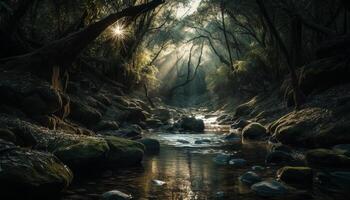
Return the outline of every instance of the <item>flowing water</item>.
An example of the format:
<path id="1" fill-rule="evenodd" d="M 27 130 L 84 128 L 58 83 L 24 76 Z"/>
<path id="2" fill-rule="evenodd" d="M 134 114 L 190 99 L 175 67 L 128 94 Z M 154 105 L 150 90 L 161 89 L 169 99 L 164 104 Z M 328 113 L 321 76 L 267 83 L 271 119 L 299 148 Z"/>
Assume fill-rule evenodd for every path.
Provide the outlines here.
<path id="1" fill-rule="evenodd" d="M 159 153 L 155 155 L 146 155 L 141 165 L 137 167 L 123 169 L 109 170 L 99 174 L 75 181 L 63 199 L 97 199 L 99 195 L 107 191 L 114 190 L 118 190 L 131 195 L 136 199 L 159 199 L 163 200 L 174 199 L 219 199 L 224 197 L 226 199 L 256 199 L 246 187 L 238 182 L 238 177 L 255 165 L 264 165 L 264 161 L 266 153 L 266 145 L 262 143 L 243 143 L 239 137 L 228 142 L 224 139 L 225 133 L 221 131 L 228 128 L 215 125 L 215 119 L 208 119 L 205 124 L 209 131 L 202 134 L 176 134 L 169 132 L 161 132 L 148 135 L 148 137 L 155 138 L 161 142 L 161 149 Z M 230 155 L 234 158 L 242 158 L 247 160 L 247 164 L 241 167 L 237 167 L 230 165 L 224 165 L 214 162 L 215 156 L 223 154 Z M 274 172 L 270 168 L 259 173 L 264 177 L 272 177 Z M 165 181 L 163 185 L 155 183 L 154 180 Z M 197 141 L 202 139 L 202 143 Z"/>

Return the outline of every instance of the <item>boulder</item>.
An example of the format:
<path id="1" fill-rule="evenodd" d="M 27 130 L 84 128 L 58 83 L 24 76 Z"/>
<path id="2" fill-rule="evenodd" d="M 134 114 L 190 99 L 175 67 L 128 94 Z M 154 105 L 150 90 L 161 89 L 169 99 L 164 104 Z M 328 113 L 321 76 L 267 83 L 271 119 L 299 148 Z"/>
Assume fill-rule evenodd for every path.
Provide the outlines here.
<path id="1" fill-rule="evenodd" d="M 160 109 L 155 109 L 153 112 L 156 118 L 158 118 L 161 122 L 166 123 L 168 123 L 171 118 L 172 118 L 171 114 L 169 110 L 164 108 L 158 108 Z"/>
<path id="2" fill-rule="evenodd" d="M 278 145 L 273 145 L 271 148 L 272 153 L 274 151 L 280 151 L 290 154 L 294 151 L 290 148 L 291 147 L 285 145 L 277 144 Z"/>
<path id="3" fill-rule="evenodd" d="M 145 113 L 141 108 L 135 107 L 130 107 L 125 110 L 123 115 L 122 116 L 120 120 L 124 122 L 133 123 L 138 124 L 136 123 L 144 122 L 146 119 L 147 118 Z"/>
<path id="4" fill-rule="evenodd" d="M 98 123 L 101 119 L 102 116 L 100 112 L 94 108 L 81 101 L 76 98 L 72 98 L 71 103 L 70 118 L 77 122 L 79 122 L 89 127 L 93 126 Z"/>
<path id="5" fill-rule="evenodd" d="M 204 124 L 203 120 L 194 118 L 192 117 L 184 117 L 186 118 L 182 118 L 179 123 L 181 128 L 186 131 L 192 131 L 199 132 L 203 132 L 205 127 L 204 128 Z"/>
<path id="6" fill-rule="evenodd" d="M 82 166 L 92 166 L 90 167 L 96 166 L 102 163 L 106 158 L 109 151 L 109 146 L 105 140 L 101 138 L 91 137 L 81 137 L 76 141 L 62 141 L 61 144 L 57 144 L 57 146 L 53 152 L 56 156 L 66 164 L 73 169 L 78 169 Z M 67 142 L 69 144 L 63 144 Z"/>
<path id="7" fill-rule="evenodd" d="M 244 127 L 244 129 L 242 131 L 242 137 L 245 139 L 255 140 L 264 138 L 264 137 L 268 136 L 265 127 L 258 123 L 252 123 Z"/>
<path id="8" fill-rule="evenodd" d="M 50 197 L 57 195 L 71 183 L 73 175 L 69 168 L 64 165 L 61 161 L 51 154 L 34 151 L 30 151 L 26 149 L 16 147 L 11 143 L 1 140 L 0 141 L 0 151 L 1 149 L 0 157 L 1 163 L 0 178 L 1 196 L 12 198 L 20 196 L 26 199 L 33 197 Z"/>
<path id="9" fill-rule="evenodd" d="M 127 126 L 129 127 L 122 128 L 116 131 L 110 132 L 109 135 L 114 135 L 120 137 L 128 138 L 133 139 L 140 139 L 142 136 L 142 128 L 138 125 L 130 125 L 132 126 Z"/>
<path id="10" fill-rule="evenodd" d="M 247 121 L 249 120 L 240 119 L 236 121 L 234 121 L 236 122 L 231 125 L 231 128 L 236 129 L 242 128 L 242 129 L 246 126 L 252 122 Z"/>
<path id="11" fill-rule="evenodd" d="M 145 122 L 148 127 L 154 128 L 158 128 L 162 126 L 164 124 L 158 119 L 147 119 Z"/>
<path id="12" fill-rule="evenodd" d="M 147 138 L 143 138 L 145 139 L 136 140 L 145 146 L 146 153 L 147 152 L 151 153 L 155 152 L 159 152 L 160 148 L 160 144 L 158 140 Z"/>
<path id="13" fill-rule="evenodd" d="M 114 130 L 118 130 L 119 128 L 119 126 L 117 122 L 108 120 L 103 120 L 99 122 L 94 129 L 96 131 Z"/>
<path id="14" fill-rule="evenodd" d="M 311 185 L 313 181 L 313 173 L 311 168 L 307 167 L 295 167 L 287 166 L 282 168 L 277 171 L 277 177 L 284 182 L 288 184 L 303 186 L 307 185 Z"/>
<path id="15" fill-rule="evenodd" d="M 239 181 L 249 186 L 253 185 L 254 184 L 262 181 L 261 177 L 254 172 L 249 171 L 245 173 L 239 177 Z"/>
<path id="16" fill-rule="evenodd" d="M 350 157 L 348 157 L 342 154 L 340 154 L 334 151 L 326 149 L 313 149 L 315 150 L 311 150 L 306 153 L 306 160 L 308 165 L 313 168 L 330 168 L 349 169 L 350 167 Z"/>
<path id="17" fill-rule="evenodd" d="M 269 153 L 266 157 L 265 162 L 269 164 L 277 164 L 288 163 L 294 160 L 292 156 L 289 154 L 285 152 L 281 151 L 276 151 Z"/>
<path id="18" fill-rule="evenodd" d="M 128 166 L 138 164 L 142 161 L 143 155 L 144 155 L 145 147 L 143 144 L 134 141 L 116 137 L 110 136 L 106 136 L 105 139 L 107 142 L 109 147 L 109 151 L 107 155 L 107 164 L 115 166 Z"/>
<path id="19" fill-rule="evenodd" d="M 280 142 L 284 144 L 292 146 L 312 148 L 327 147 L 333 146 L 339 144 L 350 142 L 350 137 L 347 131 L 350 127 L 348 119 L 336 120 L 331 110 L 322 108 L 312 108 L 305 108 L 301 110 L 289 113 L 271 124 L 269 130 L 276 138 Z"/>
<path id="20" fill-rule="evenodd" d="M 270 181 L 264 181 L 256 183 L 255 184 L 251 186 L 252 191 L 253 191 L 258 195 L 264 197 L 276 197 L 284 195 L 288 192 L 287 187 L 282 184 L 279 182 L 272 180 Z"/>
<path id="21" fill-rule="evenodd" d="M 350 187 L 350 172 L 348 171 L 334 171 L 329 173 L 321 172 L 317 173 L 316 177 L 316 183 L 319 188 L 325 191 L 340 193 L 346 194 L 349 195 Z"/>

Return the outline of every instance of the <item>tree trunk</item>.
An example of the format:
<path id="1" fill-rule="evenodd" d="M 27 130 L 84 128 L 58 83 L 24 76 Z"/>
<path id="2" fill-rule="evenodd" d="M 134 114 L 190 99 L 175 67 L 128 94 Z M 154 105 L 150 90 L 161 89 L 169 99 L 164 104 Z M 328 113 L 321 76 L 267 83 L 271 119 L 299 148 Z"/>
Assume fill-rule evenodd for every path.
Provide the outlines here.
<path id="1" fill-rule="evenodd" d="M 2 61 L 5 65 L 6 68 L 14 68 L 18 67 L 25 68 L 37 68 L 36 70 L 39 74 L 43 72 L 47 75 L 47 70 L 51 71 L 53 66 L 58 66 L 61 68 L 68 68 L 83 49 L 94 40 L 106 29 L 120 19 L 126 17 L 136 17 L 141 14 L 151 10 L 155 8 L 160 4 L 164 3 L 164 0 L 153 0 L 151 2 L 127 8 L 117 13 L 114 13 L 99 21 L 90 25 L 84 29 L 80 31 L 71 34 L 61 39 L 54 41 L 43 47 L 31 53 L 19 56 L 3 59 Z"/>
<path id="2" fill-rule="evenodd" d="M 268 13 L 264 3 L 263 0 L 256 0 L 257 3 L 262 13 L 271 32 L 274 36 L 276 38 L 277 42 L 287 61 L 287 65 L 289 70 L 291 81 L 292 86 L 293 88 L 293 92 L 295 107 L 297 110 L 305 101 L 305 97 L 303 93 L 300 89 L 298 81 L 298 77 L 296 73 L 295 66 L 293 66 L 287 49 L 279 33 L 273 23 Z"/>

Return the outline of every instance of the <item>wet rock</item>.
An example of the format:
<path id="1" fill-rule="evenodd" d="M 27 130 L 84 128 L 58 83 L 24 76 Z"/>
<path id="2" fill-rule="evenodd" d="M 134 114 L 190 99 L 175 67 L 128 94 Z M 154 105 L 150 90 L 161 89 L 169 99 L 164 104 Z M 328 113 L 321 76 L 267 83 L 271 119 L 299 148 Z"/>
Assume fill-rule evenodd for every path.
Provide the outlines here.
<path id="1" fill-rule="evenodd" d="M 239 181 L 240 181 L 245 184 L 249 186 L 253 185 L 254 184 L 262 181 L 261 177 L 254 172 L 249 171 L 245 173 L 239 177 Z"/>
<path id="2" fill-rule="evenodd" d="M 233 166 L 239 167 L 243 166 L 247 164 L 247 161 L 244 159 L 231 159 L 230 161 L 229 159 L 229 164 Z"/>
<path id="3" fill-rule="evenodd" d="M 350 172 L 348 171 L 335 171 L 333 172 L 327 173 L 321 172 L 317 173 L 316 178 L 317 183 L 316 181 L 318 187 L 325 191 L 341 193 L 345 194 L 349 194 L 350 186 Z"/>
<path id="4" fill-rule="evenodd" d="M 180 139 L 178 139 L 177 142 L 184 144 L 190 144 L 190 142 L 186 140 Z"/>
<path id="5" fill-rule="evenodd" d="M 269 153 L 266 157 L 265 162 L 269 164 L 277 164 L 286 163 L 290 162 L 294 160 L 292 156 L 289 154 L 285 152 L 281 151 L 276 151 Z"/>
<path id="6" fill-rule="evenodd" d="M 102 195 L 102 200 L 127 200 L 132 199 L 132 196 L 128 194 L 126 194 L 118 190 L 113 190 L 108 192 L 107 192 L 103 194 Z"/>
<path id="7" fill-rule="evenodd" d="M 242 119 L 237 120 L 233 125 L 232 123 L 231 128 L 235 129 L 242 128 L 242 129 L 246 126 L 251 123 L 250 121 Z"/>
<path id="8" fill-rule="evenodd" d="M 105 120 L 103 120 L 99 122 L 94 129 L 96 131 L 112 130 L 118 130 L 119 128 L 119 126 L 117 122 L 113 121 Z"/>
<path id="9" fill-rule="evenodd" d="M 214 157 L 213 161 L 217 164 L 221 165 L 225 165 L 228 164 L 228 163 L 231 158 L 231 156 L 226 154 L 221 154 L 217 155 L 216 157 Z"/>
<path id="10" fill-rule="evenodd" d="M 349 157 L 350 157 L 350 144 L 338 144 L 340 145 L 336 145 L 332 148 L 333 150 L 334 151 L 338 153 L 343 154 Z"/>
<path id="11" fill-rule="evenodd" d="M 311 150 L 306 153 L 306 158 L 307 164 L 313 168 L 337 168 L 341 169 L 341 168 L 345 169 L 349 169 L 350 167 L 350 157 L 348 157 L 342 154 L 340 154 L 334 151 L 326 149 L 313 149 L 315 150 Z"/>
<path id="12" fill-rule="evenodd" d="M 279 151 L 284 152 L 290 154 L 294 151 L 289 147 L 285 145 L 274 145 L 271 147 L 271 151 Z"/>
<path id="13" fill-rule="evenodd" d="M 30 151 L 26 149 L 16 147 L 11 143 L 1 140 L 0 141 L 0 161 L 1 159 L 0 178 L 1 196 L 8 196 L 14 198 L 18 195 L 26 198 L 33 197 L 52 197 L 52 195 L 57 195 L 71 183 L 73 176 L 71 171 L 60 161 L 54 156 L 52 154 L 35 151 Z"/>
<path id="14" fill-rule="evenodd" d="M 313 181 L 313 173 L 311 168 L 307 167 L 294 167 L 288 166 L 282 168 L 277 171 L 277 177 L 284 182 L 288 184 L 303 186 L 307 185 L 311 185 Z"/>
<path id="15" fill-rule="evenodd" d="M 79 122 L 89 127 L 96 124 L 100 121 L 102 116 L 100 112 L 99 111 L 83 102 L 82 102 L 75 98 L 72 98 L 71 102 L 71 106 L 70 119 L 71 117 L 74 121 Z"/>
<path id="16" fill-rule="evenodd" d="M 253 191 L 258 195 L 264 197 L 275 197 L 285 195 L 288 191 L 286 187 L 282 184 L 276 181 L 272 180 L 273 181 L 265 181 L 257 183 L 251 186 L 252 191 Z"/>
<path id="17" fill-rule="evenodd" d="M 147 138 L 143 138 L 145 139 L 141 139 L 137 141 L 141 143 L 145 146 L 146 152 L 152 153 L 153 152 L 159 152 L 160 148 L 160 144 L 158 140 Z"/>
<path id="18" fill-rule="evenodd" d="M 267 136 L 267 132 L 265 128 L 265 127 L 258 123 L 252 123 L 244 127 L 244 129 L 242 131 L 242 136 L 244 139 L 248 139 L 253 140 L 261 139 Z"/>
<path id="19" fill-rule="evenodd" d="M 146 147 L 142 144 L 134 141 L 116 137 L 110 136 L 106 136 L 105 139 L 107 142 L 109 147 L 109 151 L 107 155 L 107 164 L 115 166 L 129 166 L 139 164 L 142 160 L 144 154 L 145 148 Z"/>
<path id="20" fill-rule="evenodd" d="M 257 166 L 252 166 L 252 170 L 257 171 L 262 171 L 266 169 L 262 166 L 255 165 Z"/>
<path id="21" fill-rule="evenodd" d="M 154 128 L 158 128 L 162 126 L 164 124 L 158 119 L 147 119 L 145 122 L 148 127 Z"/>
<path id="22" fill-rule="evenodd" d="M 132 139 L 141 139 L 142 137 L 142 128 L 138 125 L 132 125 L 121 129 L 117 131 L 114 131 L 110 134 L 117 136 Z"/>
<path id="23" fill-rule="evenodd" d="M 158 108 L 160 109 L 155 109 L 153 112 L 156 118 L 157 118 L 163 123 L 168 123 L 168 121 L 172 118 L 171 114 L 169 110 L 164 108 Z"/>
<path id="24" fill-rule="evenodd" d="M 91 137 L 83 137 L 76 141 L 72 144 L 58 144 L 61 145 L 52 152 L 67 165 L 74 169 L 79 169 L 80 166 L 90 166 L 97 165 L 103 161 L 106 157 L 109 150 L 109 146 L 105 140 L 101 138 Z"/>
<path id="25" fill-rule="evenodd" d="M 0 129 L 0 139 L 10 142 L 11 142 L 15 144 L 16 142 L 16 135 L 11 131 L 7 129 Z"/>
<path id="26" fill-rule="evenodd" d="M 185 117 L 180 120 L 180 126 L 183 130 L 188 131 L 203 132 L 204 130 L 204 124 L 203 120 L 190 117 Z"/>
<path id="27" fill-rule="evenodd" d="M 197 140 L 196 139 L 195 144 L 206 144 L 211 143 L 211 140 L 207 139 L 203 139 L 199 140 Z"/>

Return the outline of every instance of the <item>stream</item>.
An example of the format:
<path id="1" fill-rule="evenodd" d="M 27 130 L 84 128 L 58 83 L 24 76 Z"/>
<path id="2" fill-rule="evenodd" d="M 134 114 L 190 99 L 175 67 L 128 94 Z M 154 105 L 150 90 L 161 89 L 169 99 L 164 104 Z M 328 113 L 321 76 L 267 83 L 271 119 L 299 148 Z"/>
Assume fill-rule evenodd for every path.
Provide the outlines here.
<path id="1" fill-rule="evenodd" d="M 248 171 L 252 171 L 252 166 L 265 166 L 265 157 L 267 152 L 266 143 L 260 142 L 244 142 L 238 137 L 230 141 L 224 140 L 225 134 L 224 129 L 226 128 L 215 124 L 213 119 L 206 119 L 206 125 L 207 131 L 202 134 L 175 134 L 171 132 L 154 132 L 146 136 L 159 140 L 161 144 L 161 148 L 159 153 L 151 155 L 145 155 L 141 166 L 129 168 L 110 170 L 75 181 L 62 199 L 67 200 L 90 199 L 98 199 L 100 194 L 112 190 L 118 190 L 132 195 L 133 199 L 159 199 L 163 200 L 192 199 L 240 199 L 249 200 L 258 198 L 249 189 L 248 187 L 239 182 L 238 177 Z M 233 158 L 243 158 L 248 162 L 241 166 L 235 166 L 228 164 L 222 164 L 215 162 L 215 157 L 219 155 L 229 155 Z M 263 179 L 268 179 L 275 176 L 276 170 L 268 167 L 258 173 Z M 161 180 L 163 184 L 155 183 L 154 180 Z"/>

